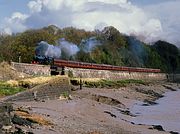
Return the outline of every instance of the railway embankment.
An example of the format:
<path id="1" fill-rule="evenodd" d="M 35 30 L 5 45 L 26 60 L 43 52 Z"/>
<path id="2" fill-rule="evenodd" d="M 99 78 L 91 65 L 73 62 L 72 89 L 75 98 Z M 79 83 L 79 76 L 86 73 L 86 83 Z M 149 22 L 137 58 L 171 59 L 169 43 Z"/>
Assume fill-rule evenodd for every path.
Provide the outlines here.
<path id="1" fill-rule="evenodd" d="M 69 77 L 74 77 L 78 78 L 82 77 L 83 78 L 96 78 L 112 80 L 121 79 L 129 79 L 146 80 L 151 80 L 155 81 L 160 80 L 160 81 L 165 80 L 167 79 L 167 75 L 163 73 L 155 73 L 137 72 L 119 71 L 101 70 L 92 69 L 88 69 L 74 68 L 66 67 L 65 70 L 65 74 L 71 76 Z M 12 62 L 12 66 L 17 70 L 20 72 L 21 72 L 32 75 L 50 75 L 50 67 L 51 66 L 47 65 L 29 64 Z"/>

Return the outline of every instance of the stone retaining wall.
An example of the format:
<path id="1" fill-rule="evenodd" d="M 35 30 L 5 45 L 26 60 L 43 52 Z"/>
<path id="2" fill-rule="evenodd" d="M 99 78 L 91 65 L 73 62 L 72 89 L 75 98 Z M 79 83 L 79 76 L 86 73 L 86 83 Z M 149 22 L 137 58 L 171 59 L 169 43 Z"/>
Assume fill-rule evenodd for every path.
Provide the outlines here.
<path id="1" fill-rule="evenodd" d="M 17 71 L 32 75 L 50 75 L 50 66 L 48 65 L 44 65 L 32 64 L 20 63 L 12 62 L 11 64 Z"/>
<path id="2" fill-rule="evenodd" d="M 65 68 L 65 73 L 70 76 L 74 77 L 91 78 L 97 78 L 112 79 L 110 80 L 115 79 L 135 79 L 152 80 L 165 80 L 167 79 L 166 74 L 160 73 L 152 73 L 136 72 L 119 71 L 100 70 L 88 69 L 71 68 Z"/>
<path id="3" fill-rule="evenodd" d="M 89 78 L 95 78 L 112 79 L 135 79 L 152 80 L 167 80 L 167 78 L 166 74 L 160 73 L 146 73 L 136 72 L 118 71 L 101 70 L 89 69 L 71 68 L 66 67 L 65 70 L 65 74 L 69 75 L 70 76 L 76 77 Z M 22 63 L 18 63 L 12 62 L 12 66 L 19 71 L 22 72 L 33 75 L 50 75 L 50 66 L 46 65 L 28 64 Z"/>

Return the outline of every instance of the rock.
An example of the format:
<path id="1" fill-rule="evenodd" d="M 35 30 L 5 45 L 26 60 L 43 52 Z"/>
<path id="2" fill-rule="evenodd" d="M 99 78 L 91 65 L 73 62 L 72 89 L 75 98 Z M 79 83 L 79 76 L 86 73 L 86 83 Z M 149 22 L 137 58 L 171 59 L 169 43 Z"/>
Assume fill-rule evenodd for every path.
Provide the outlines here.
<path id="1" fill-rule="evenodd" d="M 3 126 L 2 129 L 5 130 L 9 130 L 13 127 L 11 126 Z"/>
<path id="2" fill-rule="evenodd" d="M 10 133 L 12 130 L 13 126 L 3 126 L 2 128 L 3 132 L 8 133 Z"/>
<path id="3" fill-rule="evenodd" d="M 59 97 L 59 100 L 68 100 L 68 97 L 66 97 L 62 95 Z"/>
<path id="4" fill-rule="evenodd" d="M 180 134 L 178 132 L 170 131 L 170 134 Z"/>
<path id="5" fill-rule="evenodd" d="M 130 117 L 135 117 L 137 116 L 133 114 L 128 110 L 124 110 L 118 109 L 122 114 L 132 116 Z"/>
<path id="6" fill-rule="evenodd" d="M 0 129 L 4 126 L 11 126 L 11 112 L 13 109 L 12 105 L 9 103 L 0 103 Z"/>
<path id="7" fill-rule="evenodd" d="M 177 91 L 177 90 L 171 87 L 172 86 L 162 85 L 163 86 L 167 89 L 171 91 Z"/>
<path id="8" fill-rule="evenodd" d="M 12 119 L 13 124 L 16 124 L 22 126 L 32 126 L 32 123 L 29 121 L 25 119 L 18 117 L 20 116 L 14 115 L 14 117 Z"/>
<path id="9" fill-rule="evenodd" d="M 160 125 L 153 125 L 153 129 L 156 129 L 160 131 L 164 131 L 163 127 Z"/>
<path id="10" fill-rule="evenodd" d="M 164 96 L 160 94 L 155 92 L 156 91 L 151 90 L 147 90 L 136 88 L 135 91 L 141 93 L 153 96 L 157 98 L 159 98 L 164 97 Z"/>
<path id="11" fill-rule="evenodd" d="M 31 132 L 21 129 L 23 128 L 17 127 L 16 126 L 16 131 L 15 131 L 12 133 L 10 134 L 33 134 L 33 132 Z"/>
<path id="12" fill-rule="evenodd" d="M 72 95 L 69 95 L 68 99 L 70 100 L 74 100 L 73 99 Z"/>
<path id="13" fill-rule="evenodd" d="M 115 117 L 117 116 L 108 111 L 104 111 L 104 113 L 106 113 L 110 115 L 111 115 L 111 117 L 117 118 Z"/>
<path id="14" fill-rule="evenodd" d="M 156 105 L 159 103 L 156 103 L 156 102 L 145 99 L 144 102 L 146 103 L 141 106 L 145 106 Z"/>

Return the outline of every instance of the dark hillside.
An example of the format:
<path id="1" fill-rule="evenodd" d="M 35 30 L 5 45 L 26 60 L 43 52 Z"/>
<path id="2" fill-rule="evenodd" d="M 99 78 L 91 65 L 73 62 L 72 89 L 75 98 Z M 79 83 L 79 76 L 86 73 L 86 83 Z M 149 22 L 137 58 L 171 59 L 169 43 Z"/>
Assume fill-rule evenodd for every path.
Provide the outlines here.
<path id="1" fill-rule="evenodd" d="M 172 73 L 173 72 L 179 72 L 180 70 L 180 52 L 178 48 L 174 45 L 164 41 L 157 41 L 152 47 L 157 51 L 160 56 L 163 63 L 163 64 L 167 66 L 167 71 Z"/>

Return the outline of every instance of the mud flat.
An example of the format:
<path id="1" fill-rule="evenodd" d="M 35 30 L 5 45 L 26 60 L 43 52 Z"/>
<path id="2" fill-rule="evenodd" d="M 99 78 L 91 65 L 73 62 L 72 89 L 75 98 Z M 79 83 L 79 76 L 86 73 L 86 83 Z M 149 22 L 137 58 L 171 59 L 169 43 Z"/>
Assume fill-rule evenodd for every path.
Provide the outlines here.
<path id="1" fill-rule="evenodd" d="M 154 125 L 160 125 L 167 131 L 172 131 L 180 133 L 180 89 L 176 90 L 178 91 L 173 92 L 169 92 L 165 93 L 163 98 L 161 98 L 156 101 L 157 105 L 145 106 L 142 105 L 142 103 L 136 103 L 131 109 L 132 113 L 136 114 L 138 116 L 130 120 L 137 124 L 141 124 Z"/>
<path id="2" fill-rule="evenodd" d="M 25 132 L 26 131 L 36 134 L 168 134 L 171 130 L 164 128 L 163 124 L 150 124 L 141 122 L 136 122 L 132 119 L 138 118 L 138 113 L 133 110 L 131 112 L 131 108 L 134 107 L 137 102 L 142 102 L 142 104 L 146 105 L 145 108 L 152 105 L 161 102 L 155 101 L 158 99 L 164 97 L 164 93 L 171 91 L 174 91 L 179 88 L 177 84 L 167 83 L 150 83 L 146 84 L 131 84 L 125 87 L 118 88 L 114 89 L 108 88 L 84 88 L 80 90 L 73 91 L 69 97 L 61 97 L 55 100 L 49 100 L 25 102 L 13 102 L 13 108 L 15 112 L 15 115 L 19 108 L 20 110 L 20 115 L 26 115 L 32 117 L 32 115 L 37 115 L 50 123 L 46 124 L 42 124 L 37 122 L 33 122 L 35 124 L 28 127 L 25 125 L 21 126 L 21 131 Z M 27 120 L 32 119 L 33 118 L 26 118 Z"/>

